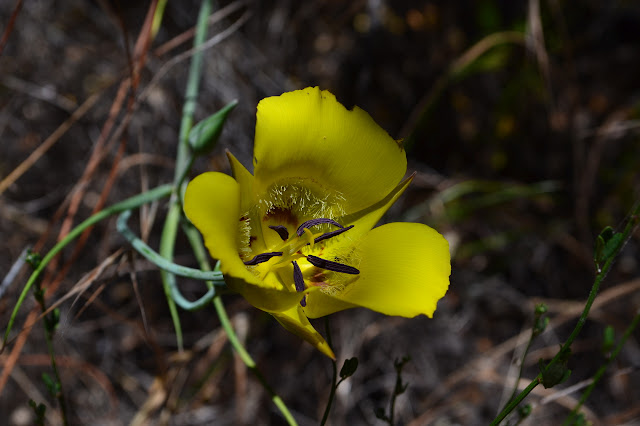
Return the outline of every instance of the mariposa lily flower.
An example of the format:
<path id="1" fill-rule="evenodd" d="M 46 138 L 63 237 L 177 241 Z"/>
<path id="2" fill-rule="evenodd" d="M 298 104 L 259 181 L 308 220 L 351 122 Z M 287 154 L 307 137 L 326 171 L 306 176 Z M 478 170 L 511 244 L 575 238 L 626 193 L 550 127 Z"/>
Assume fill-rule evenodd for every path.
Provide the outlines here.
<path id="1" fill-rule="evenodd" d="M 414 175 L 402 180 L 406 172 L 406 155 L 401 143 L 393 139 L 362 109 L 347 110 L 331 93 L 313 87 L 261 100 L 258 106 L 252 175 L 232 154 L 228 153 L 234 178 L 218 172 L 203 173 L 191 181 L 185 193 L 184 206 L 186 215 L 201 232 L 211 256 L 220 261 L 220 267 L 229 288 L 241 294 L 254 306 L 271 314 L 288 330 L 300 336 L 329 357 L 335 358 L 331 349 L 307 318 L 317 318 L 345 309 L 360 306 L 389 315 L 412 317 L 422 314 L 431 317 L 449 285 L 450 258 L 447 240 L 427 225 L 412 223 L 392 223 L 373 228 L 382 216 L 408 186 Z"/>

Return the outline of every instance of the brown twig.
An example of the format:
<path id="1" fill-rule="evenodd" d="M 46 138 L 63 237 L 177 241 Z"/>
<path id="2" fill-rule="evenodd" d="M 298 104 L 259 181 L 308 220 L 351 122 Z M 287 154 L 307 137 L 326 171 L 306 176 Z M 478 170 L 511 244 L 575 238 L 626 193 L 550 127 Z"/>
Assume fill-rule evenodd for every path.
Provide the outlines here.
<path id="1" fill-rule="evenodd" d="M 156 56 L 162 56 L 194 37 L 195 33 L 195 27 L 193 27 L 170 40 L 166 42 L 154 50 L 153 54 Z M 238 0 L 218 10 L 210 15 L 208 21 L 208 25 L 210 26 L 225 18 L 234 12 L 238 10 L 249 1 L 244 0 Z"/>
<path id="2" fill-rule="evenodd" d="M 10 18 L 0 41 L 0 57 L 2 54 L 5 46 L 14 27 L 18 14 L 20 11 L 22 6 L 23 0 L 17 0 Z"/>
<path id="3" fill-rule="evenodd" d="M 52 134 L 6 177 L 0 181 L 0 194 L 1 194 L 39 160 L 67 131 L 71 126 L 91 109 L 100 98 L 104 91 L 92 95 L 79 106 L 68 119 L 63 122 Z"/>
<path id="4" fill-rule="evenodd" d="M 104 157 L 103 147 L 119 113 L 130 83 L 131 79 L 126 79 L 121 84 L 115 100 L 111 108 L 109 117 L 103 128 L 99 139 L 95 146 L 83 176 L 70 195 L 71 200 L 67 213 L 67 217 L 60 230 L 58 240 L 62 239 L 70 231 L 73 219 L 88 186 L 88 181 L 97 168 L 100 159 Z M 0 375 L 0 394 L 4 388 L 13 367 L 17 361 L 29 335 L 31 328 L 26 328 L 17 338 Z M 153 1 L 150 5 L 146 20 L 137 42 L 135 52 L 140 59 L 140 68 L 143 64 L 147 54 L 142 51 L 149 46 L 149 33 L 151 29 L 151 24 L 157 1 Z M 43 286 L 47 288 L 46 298 L 56 291 L 64 276 L 70 267 L 70 263 L 66 264 L 53 282 L 49 282 L 51 274 L 49 271 L 55 270 L 57 262 L 53 260 L 43 281 Z M 38 315 L 37 307 L 34 307 L 23 324 L 32 324 Z M 117 175 L 117 161 L 112 169 L 112 174 Z M 41 239 L 35 248 L 41 247 L 46 240 Z M 80 252 L 81 246 L 76 244 L 75 252 Z M 106 199 L 107 192 L 103 192 L 103 198 Z"/>

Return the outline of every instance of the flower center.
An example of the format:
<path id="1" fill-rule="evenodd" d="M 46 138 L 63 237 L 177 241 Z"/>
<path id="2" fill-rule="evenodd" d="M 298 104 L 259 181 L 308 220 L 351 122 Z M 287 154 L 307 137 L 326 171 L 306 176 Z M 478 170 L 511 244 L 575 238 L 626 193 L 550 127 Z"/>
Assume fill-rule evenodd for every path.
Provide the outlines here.
<path id="1" fill-rule="evenodd" d="M 276 256 L 280 258 L 264 269 L 262 279 L 268 273 L 289 265 L 293 265 L 293 283 L 297 292 L 305 291 L 306 285 L 303 272 L 297 261 L 304 257 L 308 263 L 317 268 L 338 273 L 356 275 L 361 272 L 356 268 L 342 263 L 329 260 L 310 254 L 304 254 L 302 249 L 309 245 L 311 250 L 321 252 L 325 245 L 319 243 L 339 235 L 353 228 L 353 225 L 346 227 L 331 219 L 325 218 L 316 218 L 304 222 L 297 229 L 294 236 L 290 239 L 289 230 L 283 225 L 268 226 L 280 236 L 282 243 L 275 251 L 261 253 L 243 263 L 248 266 L 252 266 L 267 262 Z M 312 233 L 311 228 L 326 224 L 331 225 L 339 229 L 317 234 Z M 306 306 L 306 294 L 300 302 L 302 306 Z M 317 250 L 316 244 L 321 247 Z"/>

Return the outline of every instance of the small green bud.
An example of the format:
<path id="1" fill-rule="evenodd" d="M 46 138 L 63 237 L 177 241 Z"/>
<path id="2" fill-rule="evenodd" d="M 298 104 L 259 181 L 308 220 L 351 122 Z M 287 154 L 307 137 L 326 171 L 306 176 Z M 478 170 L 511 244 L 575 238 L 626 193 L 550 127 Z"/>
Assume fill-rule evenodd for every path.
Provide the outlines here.
<path id="1" fill-rule="evenodd" d="M 381 407 L 378 407 L 374 412 L 375 416 L 379 419 L 384 421 L 388 421 L 388 418 L 385 412 L 385 409 Z"/>
<path id="2" fill-rule="evenodd" d="M 624 244 L 624 236 L 622 233 L 616 232 L 611 227 L 607 226 L 603 230 L 596 238 L 594 252 L 594 261 L 597 267 L 599 274 L 600 270 L 600 265 L 608 260 L 617 254 Z"/>
<path id="3" fill-rule="evenodd" d="M 535 336 L 537 336 L 544 332 L 549 323 L 549 318 L 547 317 L 543 317 L 541 318 L 537 318 L 534 325 L 533 334 Z"/>
<path id="4" fill-rule="evenodd" d="M 36 416 L 35 423 L 35 424 L 39 426 L 45 424 L 45 419 L 44 421 L 46 410 L 46 406 L 42 403 L 38 404 L 32 399 L 29 400 L 29 405 L 33 410 Z"/>
<path id="5" fill-rule="evenodd" d="M 607 357 L 609 352 L 613 349 L 615 342 L 615 331 L 613 327 L 609 325 L 605 329 L 603 335 L 602 351 Z"/>
<path id="6" fill-rule="evenodd" d="M 51 396 L 56 397 L 59 393 L 61 389 L 60 384 L 56 381 L 53 380 L 49 374 L 45 373 L 42 374 L 42 379 L 49 392 Z"/>
<path id="7" fill-rule="evenodd" d="M 212 115 L 196 124 L 190 131 L 188 137 L 188 142 L 190 147 L 196 156 L 202 155 L 211 151 L 215 146 L 218 140 L 229 112 L 234 109 L 237 104 L 236 99 Z"/>
<path id="8" fill-rule="evenodd" d="M 543 303 L 538 303 L 540 304 L 536 304 L 535 309 L 535 314 L 537 315 L 541 315 L 547 312 L 548 310 L 548 309 L 547 305 Z"/>
<path id="9" fill-rule="evenodd" d="M 587 421 L 583 413 L 578 413 L 572 423 L 572 426 L 586 426 L 592 424 L 588 422 Z"/>
<path id="10" fill-rule="evenodd" d="M 531 414 L 532 410 L 531 404 L 526 404 L 519 406 L 517 411 L 520 418 L 521 419 L 523 419 L 527 417 Z"/>
<path id="11" fill-rule="evenodd" d="M 571 370 L 567 368 L 568 361 L 571 354 L 570 349 L 566 349 L 561 355 L 557 362 L 546 364 L 541 358 L 539 361 L 539 366 L 542 378 L 541 382 L 545 388 L 551 388 L 566 381 L 569 377 L 571 373 Z"/>
<path id="12" fill-rule="evenodd" d="M 32 251 L 31 249 L 27 249 L 26 261 L 34 270 L 38 268 L 41 262 L 42 258 L 38 252 Z"/>
<path id="13" fill-rule="evenodd" d="M 357 369 L 358 365 L 358 359 L 355 357 L 348 359 L 345 360 L 343 365 L 340 371 L 340 375 L 341 379 L 345 379 L 353 375 Z"/>

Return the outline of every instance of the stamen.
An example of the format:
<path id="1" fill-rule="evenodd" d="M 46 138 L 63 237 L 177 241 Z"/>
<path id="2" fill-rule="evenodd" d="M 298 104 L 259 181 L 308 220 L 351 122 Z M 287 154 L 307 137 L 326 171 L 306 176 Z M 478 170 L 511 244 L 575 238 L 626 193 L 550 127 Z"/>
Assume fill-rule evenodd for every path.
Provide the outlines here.
<path id="1" fill-rule="evenodd" d="M 281 225 L 275 225 L 274 227 L 272 224 L 269 228 L 277 232 L 283 241 L 285 241 L 288 239 L 289 235 L 288 231 L 286 227 Z"/>
<path id="2" fill-rule="evenodd" d="M 249 261 L 245 261 L 244 264 L 248 266 L 255 265 L 265 262 L 276 256 L 282 256 L 284 252 L 271 252 L 267 253 L 262 253 L 257 255 Z"/>
<path id="3" fill-rule="evenodd" d="M 341 273 L 352 274 L 358 274 L 361 272 L 354 267 L 336 262 L 331 261 L 324 259 L 311 255 L 307 255 L 307 260 L 313 265 L 319 268 Z"/>
<path id="4" fill-rule="evenodd" d="M 318 243 L 320 241 L 331 238 L 340 234 L 354 227 L 354 225 L 350 225 L 350 226 L 333 231 L 328 232 L 321 235 L 321 236 L 317 237 L 314 239 L 314 243 Z"/>
<path id="5" fill-rule="evenodd" d="M 327 224 L 325 223 L 331 224 L 340 228 L 344 227 L 332 219 L 324 218 L 316 218 L 318 219 L 313 219 L 306 221 L 299 226 L 296 232 L 299 237 L 304 233 L 304 229 L 321 224 Z"/>
<path id="6" fill-rule="evenodd" d="M 297 292 L 301 292 L 305 290 L 305 285 L 303 275 L 301 270 L 296 261 L 292 261 L 293 267 L 293 272 L 295 287 Z"/>

